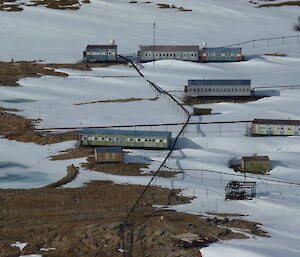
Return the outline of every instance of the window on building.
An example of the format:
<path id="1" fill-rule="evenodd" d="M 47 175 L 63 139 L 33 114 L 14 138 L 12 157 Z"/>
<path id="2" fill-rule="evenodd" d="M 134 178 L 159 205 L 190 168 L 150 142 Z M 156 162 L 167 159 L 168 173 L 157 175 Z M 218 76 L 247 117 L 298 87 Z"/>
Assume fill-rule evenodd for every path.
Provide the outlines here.
<path id="1" fill-rule="evenodd" d="M 111 141 L 112 139 L 113 138 L 108 138 L 108 141 Z"/>
<path id="2" fill-rule="evenodd" d="M 88 139 L 86 137 L 82 137 L 83 141 L 84 140 Z"/>
<path id="3" fill-rule="evenodd" d="M 211 90 L 209 87 L 208 91 L 210 92 Z"/>

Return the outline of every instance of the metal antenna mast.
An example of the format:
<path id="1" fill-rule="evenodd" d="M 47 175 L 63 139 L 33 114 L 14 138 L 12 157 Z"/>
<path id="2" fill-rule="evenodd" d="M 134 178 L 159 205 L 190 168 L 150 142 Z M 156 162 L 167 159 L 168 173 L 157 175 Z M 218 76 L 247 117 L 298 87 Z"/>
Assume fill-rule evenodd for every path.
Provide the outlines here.
<path id="1" fill-rule="evenodd" d="M 154 55 L 153 68 L 155 68 L 156 52 L 155 51 L 155 38 L 156 40 L 155 35 L 156 30 L 155 32 L 156 26 L 155 21 L 153 24 L 153 53 Z"/>

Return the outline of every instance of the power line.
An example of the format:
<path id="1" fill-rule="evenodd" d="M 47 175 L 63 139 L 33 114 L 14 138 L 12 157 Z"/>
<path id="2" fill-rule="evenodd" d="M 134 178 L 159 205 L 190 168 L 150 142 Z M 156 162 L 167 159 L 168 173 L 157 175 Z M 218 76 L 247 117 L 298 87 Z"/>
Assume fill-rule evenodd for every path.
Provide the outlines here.
<path id="1" fill-rule="evenodd" d="M 292 185 L 295 185 L 300 186 L 300 183 L 286 181 L 275 179 L 271 179 L 259 177 L 256 177 L 252 175 L 248 175 L 250 174 L 248 173 L 247 172 L 246 177 L 256 179 L 267 181 Z M 195 169 L 197 168 L 192 169 L 186 168 L 188 169 L 183 169 L 183 170 L 188 171 L 202 171 L 212 173 L 222 174 L 232 176 L 245 177 L 245 174 L 234 174 L 226 172 L 217 171 L 204 169 Z M 178 172 L 182 172 L 182 170 L 182 169 L 178 169 L 169 167 L 166 167 L 171 171 Z"/>

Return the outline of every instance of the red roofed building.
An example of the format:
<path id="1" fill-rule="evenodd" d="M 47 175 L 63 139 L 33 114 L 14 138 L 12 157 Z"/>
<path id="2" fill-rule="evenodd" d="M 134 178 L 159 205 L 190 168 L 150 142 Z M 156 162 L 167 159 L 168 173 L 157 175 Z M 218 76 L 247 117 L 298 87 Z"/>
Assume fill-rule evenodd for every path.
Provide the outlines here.
<path id="1" fill-rule="evenodd" d="M 83 53 L 83 61 L 86 62 L 105 62 L 103 63 L 110 62 L 115 62 L 117 59 L 117 45 L 113 44 L 111 45 L 88 45 Z"/>

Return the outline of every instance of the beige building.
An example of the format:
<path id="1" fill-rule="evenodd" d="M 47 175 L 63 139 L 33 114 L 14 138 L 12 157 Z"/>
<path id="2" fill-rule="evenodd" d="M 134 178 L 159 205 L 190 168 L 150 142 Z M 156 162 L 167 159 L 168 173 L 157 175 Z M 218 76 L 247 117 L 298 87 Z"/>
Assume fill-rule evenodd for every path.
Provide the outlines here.
<path id="1" fill-rule="evenodd" d="M 120 163 L 124 161 L 124 153 L 121 147 L 96 147 L 94 151 L 95 157 L 96 162 L 99 163 L 109 162 L 110 163 Z"/>
<path id="2" fill-rule="evenodd" d="M 252 156 L 250 157 L 242 157 L 241 160 L 241 170 L 245 172 L 261 173 L 265 173 L 269 171 L 271 168 L 270 161 L 268 156 Z"/>

